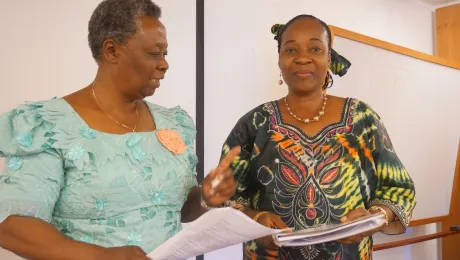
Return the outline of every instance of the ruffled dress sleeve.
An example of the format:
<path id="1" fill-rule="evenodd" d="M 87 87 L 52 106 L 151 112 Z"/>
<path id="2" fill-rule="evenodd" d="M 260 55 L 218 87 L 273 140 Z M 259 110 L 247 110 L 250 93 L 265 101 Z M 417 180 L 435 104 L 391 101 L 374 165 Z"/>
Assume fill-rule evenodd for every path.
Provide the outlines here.
<path id="1" fill-rule="evenodd" d="M 0 156 L 5 158 L 5 165 L 0 174 L 0 222 L 4 221 L 8 216 L 15 215 L 34 217 L 50 222 L 55 204 L 64 185 L 64 177 L 63 160 L 59 150 L 52 148 L 54 123 L 44 119 L 47 113 L 43 108 L 46 102 L 38 102 L 22 105 L 0 116 Z"/>
<path id="2" fill-rule="evenodd" d="M 193 187 L 197 186 L 197 178 L 196 167 L 198 160 L 195 149 L 196 129 L 193 120 L 190 116 L 186 111 L 179 107 L 174 107 L 169 110 L 176 124 L 174 128 L 178 131 L 184 142 L 186 146 L 185 156 L 189 166 L 189 173 L 187 176 L 185 186 L 185 191 L 187 195 Z"/>

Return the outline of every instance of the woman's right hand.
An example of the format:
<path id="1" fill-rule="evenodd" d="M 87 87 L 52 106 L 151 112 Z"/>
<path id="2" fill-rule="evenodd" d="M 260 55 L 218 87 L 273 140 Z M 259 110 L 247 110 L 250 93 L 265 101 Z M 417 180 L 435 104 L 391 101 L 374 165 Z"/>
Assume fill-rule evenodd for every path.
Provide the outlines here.
<path id="1" fill-rule="evenodd" d="M 148 260 L 152 260 L 151 258 L 147 257 L 145 252 L 140 248 L 136 246 L 121 246 L 123 247 L 104 248 L 101 252 L 97 257 L 98 260 Z"/>
<path id="2" fill-rule="evenodd" d="M 263 213 L 257 220 L 258 223 L 270 228 L 283 229 L 289 229 L 285 223 L 278 215 L 272 213 L 266 212 L 268 213 Z M 277 250 L 278 246 L 274 243 L 273 236 L 265 236 L 267 237 L 260 238 L 255 241 L 265 248 Z"/>

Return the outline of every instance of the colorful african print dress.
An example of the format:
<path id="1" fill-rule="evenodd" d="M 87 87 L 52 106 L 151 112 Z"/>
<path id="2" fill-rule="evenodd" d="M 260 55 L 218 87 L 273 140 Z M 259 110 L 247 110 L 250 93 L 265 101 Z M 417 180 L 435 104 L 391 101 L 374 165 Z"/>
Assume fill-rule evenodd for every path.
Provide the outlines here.
<path id="1" fill-rule="evenodd" d="M 368 208 L 374 204 L 383 204 L 394 211 L 398 219 L 386 227 L 382 232 L 390 234 L 402 233 L 409 224 L 411 213 L 416 203 L 414 184 L 395 152 L 385 128 L 379 116 L 367 105 L 359 100 L 348 98 L 345 102 L 340 121 L 326 126 L 316 136 L 309 136 L 296 126 L 284 122 L 277 101 L 271 102 L 259 106 L 242 117 L 231 132 L 223 148 L 223 155 L 232 147 L 239 145 L 243 148 L 239 158 L 232 165 L 237 183 L 237 192 L 230 202 L 260 211 L 268 211 L 279 215 L 287 225 L 295 230 L 306 229 L 329 223 L 339 223 L 341 217 L 350 211 L 360 207 Z M 372 259 L 372 237 L 367 237 L 360 244 L 346 245 L 334 242 L 302 247 L 283 247 L 276 251 L 264 248 L 255 241 L 250 241 L 244 244 L 244 259 L 327 260 L 337 260 Z"/>

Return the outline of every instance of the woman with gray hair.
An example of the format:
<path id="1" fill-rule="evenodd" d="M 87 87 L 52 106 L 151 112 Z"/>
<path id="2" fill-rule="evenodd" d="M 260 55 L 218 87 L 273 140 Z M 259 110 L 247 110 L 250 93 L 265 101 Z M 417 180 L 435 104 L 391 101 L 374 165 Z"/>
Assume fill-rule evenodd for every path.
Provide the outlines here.
<path id="1" fill-rule="evenodd" d="M 5 168 L 0 175 L 0 246 L 25 258 L 50 260 L 97 259 L 125 260 L 148 259 L 145 252 L 151 251 L 181 230 L 181 223 L 195 220 L 210 206 L 219 206 L 233 196 L 236 186 L 229 166 L 234 157 L 239 154 L 240 148 L 235 148 L 203 182 L 203 186 L 197 186 L 195 168 L 197 160 L 194 150 L 195 129 L 192 120 L 185 111 L 178 107 L 169 109 L 144 101 L 145 97 L 153 95 L 168 69 L 166 30 L 159 20 L 161 12 L 159 7 L 149 0 L 104 0 L 95 10 L 89 22 L 88 44 L 99 67 L 95 80 L 85 88 L 62 98 L 25 104 L 0 116 L 0 155 L 6 158 Z M 220 185 L 212 188 L 211 181 L 220 178 Z"/>

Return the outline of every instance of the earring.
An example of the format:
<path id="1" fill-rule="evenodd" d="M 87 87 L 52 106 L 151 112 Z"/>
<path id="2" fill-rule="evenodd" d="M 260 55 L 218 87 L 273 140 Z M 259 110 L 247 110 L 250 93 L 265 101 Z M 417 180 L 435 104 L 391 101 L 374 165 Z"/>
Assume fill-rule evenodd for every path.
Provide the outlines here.
<path id="1" fill-rule="evenodd" d="M 280 71 L 280 78 L 278 82 L 279 85 L 281 85 L 285 82 L 282 80 L 282 74 Z"/>
<path id="2" fill-rule="evenodd" d="M 327 73 L 326 77 L 325 82 L 322 88 L 324 90 L 328 88 L 332 87 L 333 83 L 333 79 L 332 76 L 328 70 Z"/>

